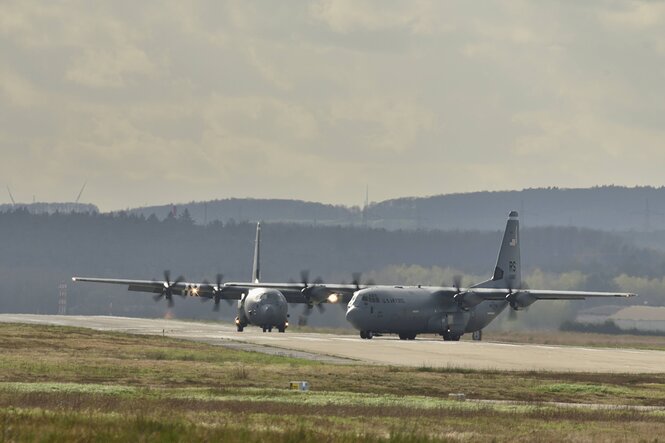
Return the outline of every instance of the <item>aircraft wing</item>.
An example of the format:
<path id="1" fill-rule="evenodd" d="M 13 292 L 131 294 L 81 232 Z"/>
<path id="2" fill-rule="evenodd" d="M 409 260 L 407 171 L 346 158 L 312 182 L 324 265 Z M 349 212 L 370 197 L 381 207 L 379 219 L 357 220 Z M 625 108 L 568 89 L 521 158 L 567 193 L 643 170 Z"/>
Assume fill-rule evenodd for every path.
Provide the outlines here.
<path id="1" fill-rule="evenodd" d="M 145 292 L 155 294 L 162 294 L 170 285 L 171 291 L 174 295 L 208 298 L 215 298 L 215 285 L 207 282 L 188 282 L 177 280 L 173 282 L 150 280 L 116 279 L 80 277 L 72 277 L 73 282 L 85 282 L 109 284 L 125 285 L 129 291 Z M 236 300 L 240 299 L 242 292 L 237 288 L 222 286 L 218 298 L 228 300 Z"/>
<path id="2" fill-rule="evenodd" d="M 604 292 L 567 291 L 541 290 L 525 290 L 518 293 L 525 293 L 539 300 L 564 300 L 581 299 L 599 297 L 622 297 L 624 298 L 636 296 L 638 294 L 632 293 Z"/>
<path id="3" fill-rule="evenodd" d="M 488 300 L 502 300 L 512 295 L 520 295 L 529 296 L 539 300 L 573 300 L 598 297 L 633 297 L 637 294 L 631 293 L 607 292 L 566 291 L 546 290 L 532 290 L 528 289 L 522 290 L 496 289 L 490 288 L 470 288 L 468 291 L 479 295 Z"/>
<path id="4" fill-rule="evenodd" d="M 542 290 L 532 290 L 528 289 L 515 290 L 511 290 L 503 288 L 470 288 L 457 290 L 456 293 L 452 294 L 452 298 L 466 308 L 473 307 L 486 300 L 495 300 L 508 301 L 513 305 L 519 307 L 524 307 L 529 305 L 538 300 L 580 300 L 588 298 L 603 297 L 633 297 L 637 295 L 633 293 L 570 291 Z M 444 288 L 442 294 L 446 295 L 450 294 L 450 288 Z"/>
<path id="5" fill-rule="evenodd" d="M 369 286 L 350 284 L 314 284 L 308 285 L 304 283 L 263 283 L 230 282 L 224 284 L 224 288 L 232 288 L 238 291 L 245 291 L 255 288 L 266 288 L 279 290 L 284 296 L 288 303 L 305 303 L 309 304 L 330 303 L 348 303 L 352 297 L 355 291 L 365 288 Z"/>
<path id="6" fill-rule="evenodd" d="M 87 282 L 111 284 L 124 285 L 128 285 L 128 290 L 153 293 L 161 293 L 165 286 L 165 282 L 150 280 L 109 279 L 103 278 L 73 277 L 71 281 L 78 282 Z M 180 284 L 176 285 L 180 287 Z M 177 288 L 173 289 L 177 291 Z"/>

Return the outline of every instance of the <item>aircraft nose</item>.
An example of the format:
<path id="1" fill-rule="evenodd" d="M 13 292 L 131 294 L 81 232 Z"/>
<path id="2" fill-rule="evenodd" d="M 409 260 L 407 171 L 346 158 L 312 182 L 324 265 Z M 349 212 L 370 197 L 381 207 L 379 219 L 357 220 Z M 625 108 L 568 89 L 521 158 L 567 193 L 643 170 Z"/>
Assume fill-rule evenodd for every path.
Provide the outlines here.
<path id="1" fill-rule="evenodd" d="M 261 313 L 261 318 L 260 322 L 264 324 L 276 325 L 283 322 L 282 318 L 280 320 L 279 309 L 271 303 L 267 303 L 262 306 L 260 311 Z"/>
<path id="2" fill-rule="evenodd" d="M 356 328 L 359 328 L 358 323 L 360 319 L 360 313 L 358 308 L 354 306 L 350 306 L 347 311 L 346 314 L 346 319 L 350 324 Z"/>

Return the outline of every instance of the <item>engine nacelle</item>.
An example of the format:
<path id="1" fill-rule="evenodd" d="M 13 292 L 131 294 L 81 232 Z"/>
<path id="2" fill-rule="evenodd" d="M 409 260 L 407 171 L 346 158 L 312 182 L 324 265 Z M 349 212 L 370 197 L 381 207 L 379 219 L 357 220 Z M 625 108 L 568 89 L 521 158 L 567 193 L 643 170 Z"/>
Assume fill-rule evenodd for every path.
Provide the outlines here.
<path id="1" fill-rule="evenodd" d="M 521 310 L 529 306 L 538 300 L 533 296 L 527 292 L 518 292 L 510 295 L 508 300 L 512 309 L 517 310 Z"/>

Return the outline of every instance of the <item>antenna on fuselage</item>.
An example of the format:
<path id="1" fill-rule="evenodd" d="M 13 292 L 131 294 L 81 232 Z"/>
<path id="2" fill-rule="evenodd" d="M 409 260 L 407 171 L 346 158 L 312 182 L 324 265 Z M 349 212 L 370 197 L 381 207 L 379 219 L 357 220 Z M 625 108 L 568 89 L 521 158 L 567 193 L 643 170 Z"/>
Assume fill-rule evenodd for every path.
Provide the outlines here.
<path id="1" fill-rule="evenodd" d="M 260 250 L 261 228 L 261 224 L 259 221 L 257 224 L 256 233 L 254 254 L 252 276 L 252 283 L 260 283 Z"/>

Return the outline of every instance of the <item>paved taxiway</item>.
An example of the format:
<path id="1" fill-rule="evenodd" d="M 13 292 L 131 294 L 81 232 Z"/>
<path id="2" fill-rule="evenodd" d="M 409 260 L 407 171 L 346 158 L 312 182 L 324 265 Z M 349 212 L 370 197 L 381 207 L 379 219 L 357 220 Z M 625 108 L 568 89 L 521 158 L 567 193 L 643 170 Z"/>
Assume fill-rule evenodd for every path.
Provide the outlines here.
<path id="1" fill-rule="evenodd" d="M 34 323 L 83 327 L 106 331 L 114 331 L 138 334 L 161 335 L 269 353 L 315 359 L 332 363 L 355 362 L 404 366 L 458 367 L 480 369 L 569 371 L 578 372 L 625 372 L 644 373 L 665 372 L 665 352 L 633 349 L 616 349 L 466 341 L 456 342 L 445 342 L 430 336 L 411 341 L 402 341 L 394 337 L 379 337 L 372 340 L 362 340 L 358 336 L 308 333 L 262 333 L 260 329 L 249 327 L 242 333 L 236 332 L 234 327 L 227 324 L 203 323 L 161 319 L 146 319 L 104 316 L 62 316 L 15 314 L 0 314 L 0 322 Z"/>

